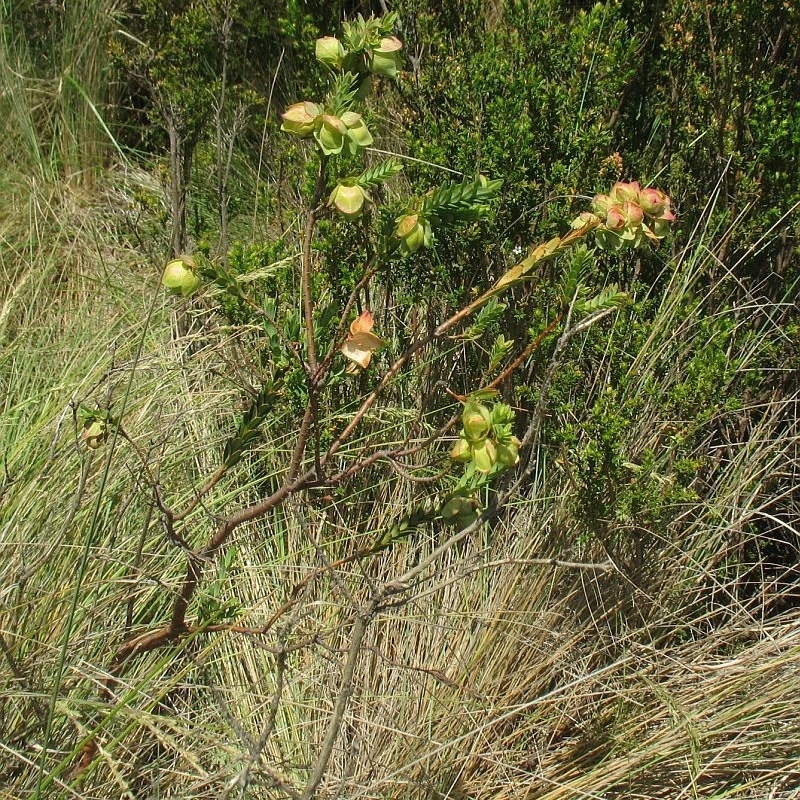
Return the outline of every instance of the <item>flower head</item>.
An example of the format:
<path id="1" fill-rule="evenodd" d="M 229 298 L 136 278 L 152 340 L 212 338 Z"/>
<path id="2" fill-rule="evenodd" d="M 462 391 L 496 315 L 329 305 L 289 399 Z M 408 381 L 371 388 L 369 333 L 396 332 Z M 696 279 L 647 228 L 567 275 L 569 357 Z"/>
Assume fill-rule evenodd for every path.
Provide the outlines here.
<path id="1" fill-rule="evenodd" d="M 91 449 L 98 449 L 106 440 L 109 434 L 108 425 L 105 420 L 95 419 L 86 423 L 83 428 L 82 433 L 82 437 L 87 446 Z"/>
<path id="2" fill-rule="evenodd" d="M 462 424 L 464 433 L 467 440 L 471 442 L 476 442 L 486 438 L 492 425 L 492 418 L 491 413 L 487 407 L 483 404 L 474 400 L 469 400 L 465 405 L 462 415 Z"/>
<path id="3" fill-rule="evenodd" d="M 397 77 L 398 72 L 402 64 L 402 58 L 400 52 L 402 48 L 402 44 L 398 38 L 392 36 L 382 38 L 379 45 L 372 52 L 370 67 L 372 72 L 377 75 L 393 79 Z"/>
<path id="4" fill-rule="evenodd" d="M 308 137 L 314 132 L 316 119 L 323 112 L 317 104 L 306 101 L 302 101 L 291 105 L 281 116 L 283 120 L 281 127 L 282 131 L 304 138 Z"/>
<path id="5" fill-rule="evenodd" d="M 197 263 L 191 256 L 182 255 L 167 263 L 162 278 L 162 284 L 172 293 L 185 297 L 189 297 L 196 291 L 200 284 L 200 277 L 197 273 Z"/>
<path id="6" fill-rule="evenodd" d="M 314 128 L 314 137 L 325 155 L 339 155 L 345 148 L 354 156 L 360 148 L 368 147 L 373 143 L 373 139 L 362 117 L 356 112 L 349 111 L 344 113 L 339 117 L 329 113 L 322 113 L 316 118 Z"/>
<path id="7" fill-rule="evenodd" d="M 373 138 L 368 129 L 362 117 L 358 113 L 349 111 L 343 113 L 341 118 L 347 129 L 346 133 L 348 140 L 348 148 L 354 156 L 360 148 L 365 148 L 373 145 Z"/>
<path id="8" fill-rule="evenodd" d="M 347 131 L 347 127 L 341 119 L 333 115 L 327 113 L 323 113 L 316 118 L 314 129 L 314 136 L 321 149 L 325 155 L 333 155 L 341 153 L 344 146 L 345 138 Z"/>
<path id="9" fill-rule="evenodd" d="M 394 233 L 394 237 L 399 240 L 401 249 L 408 254 L 414 253 L 422 247 L 429 247 L 432 242 L 433 237 L 430 224 L 421 213 L 407 213 L 397 218 L 397 223 Z"/>
<path id="10" fill-rule="evenodd" d="M 639 197 L 640 189 L 639 183 L 635 181 L 630 183 L 622 182 L 615 183 L 609 195 L 613 203 L 621 205 L 627 201 L 637 202 Z"/>
<path id="11" fill-rule="evenodd" d="M 345 50 L 342 44 L 336 37 L 331 36 L 327 36 L 316 39 L 315 52 L 316 57 L 320 62 L 333 69 L 341 69 L 343 60 L 345 56 Z"/>
<path id="12" fill-rule="evenodd" d="M 350 219 L 354 219 L 360 216 L 364 209 L 365 203 L 369 202 L 370 198 L 368 194 L 358 183 L 346 180 L 338 183 L 331 193 L 329 197 L 328 203 L 343 215 Z"/>
<path id="13" fill-rule="evenodd" d="M 350 333 L 340 349 L 343 355 L 360 368 L 365 369 L 369 364 L 373 353 L 385 343 L 372 332 L 374 325 L 374 320 L 370 311 L 366 310 L 359 315 L 350 325 L 349 329 Z M 358 371 L 354 367 L 351 371 Z"/>
<path id="14" fill-rule="evenodd" d="M 639 183 L 634 181 L 629 183 L 621 182 L 615 183 L 609 195 L 601 194 L 596 195 L 592 202 L 592 212 L 600 222 L 596 230 L 597 241 L 602 249 L 618 251 L 628 247 L 639 247 L 649 239 L 657 243 L 668 233 L 669 223 L 676 219 L 670 208 L 670 199 L 661 189 L 651 188 L 641 189 Z M 580 227 L 580 221 L 588 221 L 589 217 L 585 211 L 573 224 L 574 229 Z"/>

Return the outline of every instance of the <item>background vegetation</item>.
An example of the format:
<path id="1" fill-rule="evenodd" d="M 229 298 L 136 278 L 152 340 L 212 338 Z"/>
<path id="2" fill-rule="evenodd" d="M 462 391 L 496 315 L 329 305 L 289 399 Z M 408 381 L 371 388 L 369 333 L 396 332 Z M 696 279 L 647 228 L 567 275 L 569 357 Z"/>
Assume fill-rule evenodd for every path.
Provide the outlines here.
<path id="1" fill-rule="evenodd" d="M 621 177 L 661 185 L 674 199 L 680 223 L 667 248 L 599 262 L 594 282 L 621 282 L 633 301 L 554 355 L 554 338 L 502 390 L 523 421 L 533 416 L 548 377 L 547 402 L 520 496 L 503 514 L 445 553 L 406 600 L 384 610 L 366 634 L 342 731 L 317 794 L 383 798 L 794 797 L 800 788 L 798 450 L 800 119 L 800 13 L 794 2 L 740 0 L 590 3 L 562 0 L 434 2 L 397 0 L 407 64 L 397 83 L 381 85 L 368 110 L 381 147 L 409 157 L 400 189 L 441 182 L 452 171 L 505 179 L 502 197 L 485 219 L 440 238 L 435 249 L 383 276 L 372 292 L 380 333 L 397 347 L 490 284 L 529 246 L 559 233 L 592 194 Z M 268 338 L 250 310 L 209 290 L 198 300 L 175 302 L 158 283 L 166 258 L 186 248 L 206 255 L 257 289 L 292 326 L 304 192 L 313 181 L 301 149 L 278 132 L 280 110 L 323 85 L 312 42 L 357 13 L 382 13 L 384 3 L 81 0 L 64 4 L 0 1 L 0 387 L 0 550 L 5 578 L 0 591 L 0 788 L 6 797 L 295 797 L 306 783 L 333 713 L 358 598 L 366 585 L 400 576 L 435 552 L 443 531 L 429 526 L 361 568 L 356 561 L 311 580 L 290 613 L 263 636 L 202 633 L 133 661 L 111 700 L 102 693 L 115 650 L 130 632 L 160 624 L 181 581 L 185 563 L 153 505 L 144 464 L 156 465 L 165 494 L 184 504 L 213 469 L 253 394 L 277 370 Z M 190 614 L 201 622 L 263 626 L 313 571 L 353 553 L 408 514 L 425 491 L 389 467 L 338 492 L 309 492 L 235 535 L 232 547 L 211 565 Z M 286 465 L 303 398 L 289 394 L 265 421 L 261 440 L 194 513 L 197 545 L 223 514 L 271 493 Z M 476 344 L 447 359 L 424 353 L 371 421 L 401 440 L 417 417 L 436 426 L 439 381 L 462 393 L 480 384 L 489 355 Z M 544 330 L 556 300 L 556 268 L 545 266 L 525 290 L 518 289 L 495 329 L 520 342 Z M 319 289 L 333 296 L 351 286 L 364 255 L 351 225 L 330 220 L 320 230 Z M 112 410 L 126 432 L 95 453 L 80 441 L 77 403 Z M 89 740 L 100 748 L 89 769 L 75 769 Z"/>

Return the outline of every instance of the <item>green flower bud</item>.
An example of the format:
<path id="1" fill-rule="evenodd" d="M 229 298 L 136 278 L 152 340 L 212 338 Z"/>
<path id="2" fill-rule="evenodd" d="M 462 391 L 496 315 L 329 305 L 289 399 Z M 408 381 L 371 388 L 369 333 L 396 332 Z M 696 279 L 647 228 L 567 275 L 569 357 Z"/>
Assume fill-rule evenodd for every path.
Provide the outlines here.
<path id="1" fill-rule="evenodd" d="M 631 201 L 627 201 L 622 204 L 621 212 L 625 218 L 626 224 L 630 227 L 638 227 L 643 221 L 644 217 L 644 213 L 641 207 L 637 204 Z"/>
<path id="2" fill-rule="evenodd" d="M 450 452 L 450 458 L 454 461 L 464 463 L 471 461 L 471 445 L 466 439 L 462 437 L 454 445 Z"/>
<path id="3" fill-rule="evenodd" d="M 506 467 L 511 467 L 517 464 L 519 460 L 519 449 L 521 442 L 517 437 L 513 436 L 507 444 L 497 444 L 497 462 Z"/>
<path id="4" fill-rule="evenodd" d="M 478 503 L 475 498 L 458 495 L 449 500 L 441 509 L 440 514 L 444 522 L 450 524 L 454 524 L 461 528 L 465 528 L 477 519 L 478 515 L 477 511 Z"/>
<path id="5" fill-rule="evenodd" d="M 472 459 L 476 469 L 480 472 L 486 474 L 492 471 L 497 460 L 497 452 L 495 444 L 488 438 L 472 445 Z"/>
<path id="6" fill-rule="evenodd" d="M 329 205 L 335 208 L 346 217 L 353 219 L 359 217 L 362 213 L 364 208 L 365 202 L 370 200 L 369 196 L 362 187 L 354 183 L 347 183 L 346 181 L 338 183 L 331 193 L 328 201 Z"/>
<path id="7" fill-rule="evenodd" d="M 365 148 L 371 146 L 373 142 L 373 138 L 368 129 L 361 115 L 354 112 L 346 112 L 342 114 L 341 120 L 346 127 L 346 134 L 349 141 L 349 149 L 351 154 L 355 155 L 359 148 Z"/>
<path id="8" fill-rule="evenodd" d="M 397 219 L 397 226 L 394 232 L 395 238 L 399 239 L 401 248 L 405 252 L 410 254 L 415 252 L 423 246 L 429 247 L 432 240 L 430 225 L 421 214 L 405 214 Z"/>
<path id="9" fill-rule="evenodd" d="M 324 154 L 327 155 L 335 155 L 341 153 L 344 146 L 346 134 L 348 129 L 344 122 L 339 118 L 329 114 L 325 113 L 320 115 L 316 118 L 314 136 Z"/>
<path id="10" fill-rule="evenodd" d="M 466 510 L 471 511 L 472 507 L 468 499 L 462 496 L 455 496 L 448 501 L 442 508 L 440 512 L 441 516 L 447 521 L 452 520 L 458 516 Z"/>
<path id="11" fill-rule="evenodd" d="M 172 260 L 166 265 L 162 278 L 162 284 L 174 294 L 188 297 L 196 291 L 200 284 L 200 276 L 196 273 L 197 265 L 193 258 L 186 254 Z"/>
<path id="12" fill-rule="evenodd" d="M 292 105 L 281 115 L 283 122 L 281 126 L 282 131 L 304 138 L 309 136 L 314 132 L 316 119 L 321 113 L 320 107 L 314 103 L 303 101 Z"/>
<path id="13" fill-rule="evenodd" d="M 97 449 L 106 441 L 109 432 L 107 422 L 103 420 L 95 419 L 89 419 L 84 425 L 82 433 L 82 438 L 90 449 Z"/>
<path id="14" fill-rule="evenodd" d="M 341 69 L 343 60 L 345 56 L 345 49 L 336 37 L 326 36 L 317 39 L 315 50 L 316 58 L 325 65 L 336 70 Z"/>
<path id="15" fill-rule="evenodd" d="M 647 188 L 640 191 L 639 204 L 645 213 L 654 217 L 659 217 L 664 210 L 669 208 L 669 199 L 665 193 L 658 189 L 654 188 Z"/>
<path id="16" fill-rule="evenodd" d="M 475 442 L 483 439 L 487 436 L 492 424 L 492 419 L 490 411 L 484 405 L 473 400 L 466 402 L 462 416 L 462 424 L 465 436 L 469 442 Z"/>
<path id="17" fill-rule="evenodd" d="M 614 204 L 608 195 L 601 194 L 597 194 L 592 201 L 592 211 L 603 221 L 605 221 L 610 207 Z"/>
<path id="18" fill-rule="evenodd" d="M 640 190 L 639 183 L 634 181 L 629 183 L 621 182 L 615 183 L 609 195 L 612 203 L 621 205 L 626 202 L 638 202 Z"/>
<path id="19" fill-rule="evenodd" d="M 399 70 L 402 65 L 402 58 L 400 52 L 402 48 L 402 43 L 395 36 L 389 36 L 381 39 L 379 46 L 372 53 L 371 64 L 370 66 L 373 73 L 380 76 L 392 79 L 396 78 Z"/>

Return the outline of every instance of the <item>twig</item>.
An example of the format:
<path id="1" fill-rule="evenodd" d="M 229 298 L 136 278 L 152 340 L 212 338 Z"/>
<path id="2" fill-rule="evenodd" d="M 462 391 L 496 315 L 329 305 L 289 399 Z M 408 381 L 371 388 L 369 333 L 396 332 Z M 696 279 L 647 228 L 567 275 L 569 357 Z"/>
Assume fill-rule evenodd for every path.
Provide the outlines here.
<path id="1" fill-rule="evenodd" d="M 307 216 L 302 251 L 301 284 L 302 300 L 305 326 L 308 361 L 312 375 L 316 375 L 318 368 L 314 330 L 313 310 L 314 308 L 311 290 L 312 255 L 311 248 L 319 211 L 319 205 L 323 196 L 326 183 L 326 176 L 327 156 L 321 155 L 319 164 L 314 192 Z"/>
<path id="2" fill-rule="evenodd" d="M 377 600 L 372 600 L 357 616 L 353 626 L 351 641 L 344 667 L 340 686 L 325 738 L 307 783 L 301 795 L 301 800 L 311 800 L 324 776 L 336 741 L 340 733 L 342 721 L 352 694 L 353 678 L 365 633 L 377 607 Z"/>
<path id="3" fill-rule="evenodd" d="M 561 311 L 548 325 L 525 349 L 511 364 L 490 383 L 484 388 L 497 388 L 525 362 L 549 335 L 553 332 L 564 317 L 565 311 Z"/>

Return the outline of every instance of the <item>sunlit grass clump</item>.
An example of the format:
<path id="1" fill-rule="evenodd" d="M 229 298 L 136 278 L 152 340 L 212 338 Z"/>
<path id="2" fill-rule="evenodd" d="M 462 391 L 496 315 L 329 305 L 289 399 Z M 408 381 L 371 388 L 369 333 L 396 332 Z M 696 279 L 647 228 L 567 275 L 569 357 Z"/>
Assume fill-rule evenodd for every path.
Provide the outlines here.
<path id="1" fill-rule="evenodd" d="M 627 463 L 650 466 L 654 483 L 677 480 L 668 463 L 648 460 L 669 437 L 691 435 L 699 468 L 684 501 L 665 510 L 658 529 L 641 530 L 623 519 L 600 519 L 589 536 L 578 466 L 542 451 L 536 458 L 524 500 L 425 573 L 410 600 L 385 611 L 368 635 L 354 678 L 354 698 L 322 789 L 345 785 L 350 796 L 665 797 L 695 791 L 721 797 L 788 796 L 800 730 L 794 706 L 800 672 L 796 571 L 787 555 L 795 546 L 797 433 L 793 384 L 781 378 L 691 431 L 664 411 L 708 346 L 706 318 L 726 316 L 743 329 L 736 307 L 724 311 L 725 282 L 699 288 L 710 259 L 700 248 L 665 266 L 672 274 L 640 350 L 620 356 L 630 374 L 622 392 L 640 399 L 638 414 L 620 435 Z M 160 464 L 160 484 L 187 498 L 211 465 L 227 421 L 218 415 L 231 388 L 217 370 L 237 349 L 212 322 L 199 339 L 175 334 L 171 302 L 159 286 L 159 268 L 111 240 L 111 208 L 69 208 L 65 197 L 31 195 L 29 235 L 4 251 L 2 380 L 4 385 L 2 547 L 7 574 L 1 607 L 4 782 L 13 795 L 100 797 L 161 791 L 185 797 L 216 797 L 247 769 L 254 796 L 271 796 L 270 781 L 300 779 L 328 720 L 351 611 L 365 578 L 355 564 L 308 583 L 297 610 L 262 638 L 234 632 L 198 635 L 131 664 L 111 701 L 98 693 L 115 647 L 128 632 L 154 625 L 168 611 L 169 585 L 179 586 L 179 546 L 167 539 L 146 487 L 141 455 Z M 211 567 L 200 601 L 206 609 L 232 608 L 240 625 L 262 625 L 309 572 L 402 517 L 409 502 L 398 476 L 387 472 L 385 481 L 358 494 L 299 503 L 235 537 L 229 568 Z M 778 307 L 752 296 L 746 307 L 764 323 L 726 356 L 742 375 L 786 344 Z M 285 457 L 278 425 L 261 447 L 252 481 L 223 484 L 193 519 L 202 532 L 206 516 L 254 492 Z M 78 402 L 109 406 L 126 432 L 94 452 L 82 443 L 74 411 Z M 370 567 L 374 579 L 402 572 L 437 546 L 427 532 L 388 553 Z M 67 789 L 87 736 L 98 738 L 101 752 L 89 773 Z M 283 695 L 268 747 L 252 761 L 280 681 Z M 591 391 L 571 415 L 588 419 L 596 402 Z M 619 373 L 611 350 L 597 373 Z M 6 232 L 26 228 L 6 213 Z M 43 758 L 40 745 L 49 720 L 49 748 Z"/>

